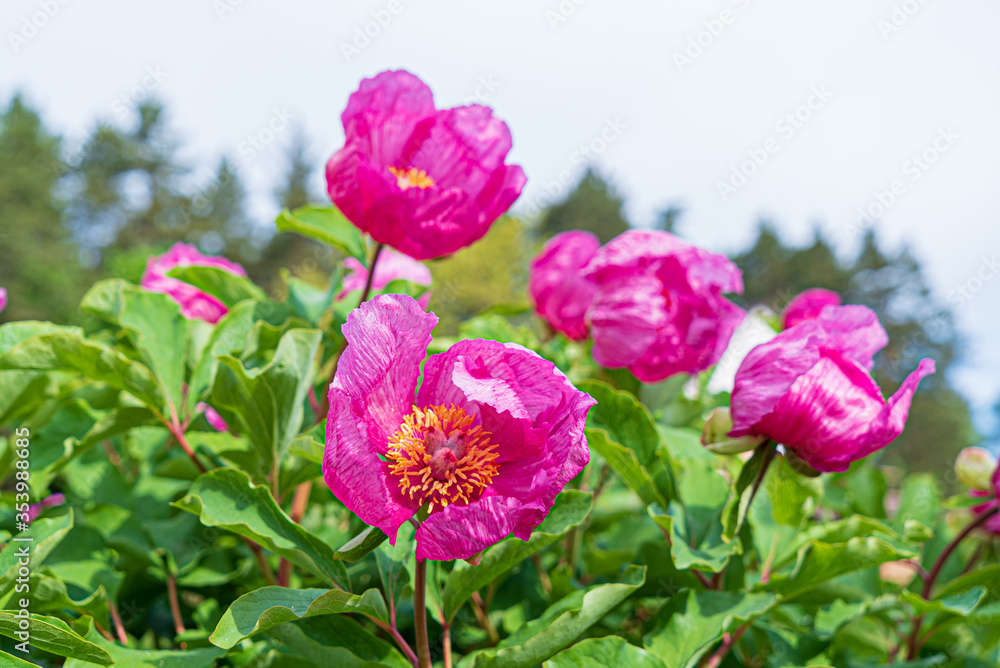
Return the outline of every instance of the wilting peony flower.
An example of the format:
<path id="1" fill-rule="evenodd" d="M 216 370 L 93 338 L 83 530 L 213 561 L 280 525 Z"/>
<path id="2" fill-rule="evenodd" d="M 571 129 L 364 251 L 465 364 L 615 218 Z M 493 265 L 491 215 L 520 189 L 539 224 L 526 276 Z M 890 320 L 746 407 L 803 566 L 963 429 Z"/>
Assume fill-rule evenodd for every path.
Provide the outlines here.
<path id="1" fill-rule="evenodd" d="M 228 432 L 228 424 L 216 410 L 204 402 L 199 402 L 194 409 L 198 412 L 204 412 L 206 420 L 212 428 L 219 432 Z"/>
<path id="2" fill-rule="evenodd" d="M 649 383 L 661 381 L 676 373 L 697 373 L 718 362 L 734 330 L 744 317 L 744 311 L 722 296 L 723 293 L 741 293 L 743 289 L 741 272 L 728 258 L 691 246 L 665 231 L 631 230 L 620 235 L 601 248 L 585 269 L 584 275 L 597 283 L 598 289 L 588 314 L 594 359 L 600 365 L 611 368 L 627 367 L 639 380 Z"/>
<path id="3" fill-rule="evenodd" d="M 6 308 L 8 301 L 8 297 L 6 288 L 0 288 L 0 313 Z"/>
<path id="4" fill-rule="evenodd" d="M 331 157 L 326 169 L 329 197 L 351 222 L 374 239 L 419 260 L 448 255 L 481 239 L 493 223 L 518 198 L 526 180 L 522 168 L 503 163 L 512 145 L 509 129 L 488 107 L 474 105 L 445 110 L 436 110 L 431 91 L 419 78 L 405 71 L 387 71 L 364 81 L 350 99 L 342 117 L 346 137 L 345 146 Z"/>
<path id="5" fill-rule="evenodd" d="M 177 243 L 162 255 L 149 258 L 141 282 L 142 287 L 150 291 L 168 295 L 181 306 L 181 314 L 190 319 L 200 319 L 214 324 L 228 312 L 228 308 L 218 299 L 188 283 L 167 276 L 168 272 L 177 267 L 197 266 L 218 268 L 238 276 L 247 276 L 246 272 L 241 265 L 222 257 L 202 255 L 194 246 L 181 243 Z"/>
<path id="6" fill-rule="evenodd" d="M 830 290 L 819 288 L 812 288 L 801 292 L 787 304 L 781 315 L 783 329 L 787 329 L 807 320 L 812 320 L 817 318 L 826 306 L 839 306 L 842 302 L 839 294 Z"/>
<path id="7" fill-rule="evenodd" d="M 363 304 L 349 315 L 343 330 L 349 344 L 341 358 L 329 394 L 329 409 L 323 470 L 326 481 L 335 496 L 364 521 L 383 530 L 394 543 L 397 529 L 423 508 L 430 513 L 416 531 L 417 559 L 467 559 L 512 533 L 525 541 L 549 512 L 557 494 L 588 462 L 589 454 L 584 432 L 587 412 L 595 401 L 575 388 L 553 364 L 521 346 L 484 340 L 464 340 L 425 361 L 419 392 L 420 367 L 438 317 L 424 312 L 410 296 L 383 294 Z"/>
<path id="8" fill-rule="evenodd" d="M 597 285 L 582 275 L 582 271 L 598 251 L 600 242 L 596 235 L 589 232 L 574 230 L 558 234 L 547 241 L 540 254 L 533 259 L 531 264 L 528 291 L 535 304 L 535 310 L 554 329 L 563 333 L 571 339 L 580 340 L 587 338 L 587 327 L 585 315 L 597 291 Z"/>
<path id="9" fill-rule="evenodd" d="M 921 379 L 935 371 L 933 360 L 924 359 L 887 402 L 870 374 L 874 354 L 887 344 L 888 338 L 873 311 L 864 306 L 839 306 L 825 309 L 818 317 L 784 331 L 772 340 L 753 349 L 738 370 L 731 402 L 733 425 L 732 437 L 751 435 L 766 436 L 785 446 L 818 471 L 845 471 L 851 462 L 865 457 L 887 445 L 903 431 L 913 395 Z"/>
<path id="10" fill-rule="evenodd" d="M 432 274 L 426 265 L 388 247 L 383 249 L 379 255 L 372 284 L 372 292 L 380 292 L 395 280 L 405 280 L 421 286 L 430 286 L 432 282 Z M 343 278 L 341 291 L 335 298 L 340 302 L 353 292 L 363 291 L 369 276 L 368 270 L 357 258 L 347 257 L 343 264 L 349 272 Z M 432 293 L 426 290 L 417 300 L 426 311 Z"/>

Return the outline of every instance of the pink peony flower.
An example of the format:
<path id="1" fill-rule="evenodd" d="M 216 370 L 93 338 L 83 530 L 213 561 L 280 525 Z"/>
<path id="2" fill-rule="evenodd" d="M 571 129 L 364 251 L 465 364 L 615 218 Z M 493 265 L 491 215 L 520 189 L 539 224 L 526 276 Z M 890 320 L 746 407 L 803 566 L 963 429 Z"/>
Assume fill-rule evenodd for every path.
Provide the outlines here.
<path id="1" fill-rule="evenodd" d="M 423 509 L 429 514 L 416 531 L 416 559 L 467 559 L 511 534 L 525 541 L 549 512 L 557 494 L 590 460 L 584 432 L 587 412 L 595 401 L 575 388 L 553 364 L 521 346 L 485 340 L 462 340 L 443 353 L 432 355 L 421 368 L 437 317 L 422 310 L 410 296 L 383 294 L 363 304 L 349 315 L 343 330 L 349 344 L 341 358 L 331 387 L 323 472 L 331 492 L 364 521 L 383 530 L 394 544 L 397 529 Z"/>
<path id="2" fill-rule="evenodd" d="M 888 338 L 875 313 L 865 306 L 827 307 L 815 320 L 808 320 L 781 333 L 772 340 L 753 349 L 738 369 L 731 401 L 734 437 L 750 435 L 766 436 L 793 451 L 815 469 L 821 471 L 845 471 L 850 463 L 883 448 L 898 436 L 904 428 L 912 397 L 921 379 L 935 371 L 934 361 L 925 358 L 887 402 L 870 374 L 874 354 L 887 344 Z"/>
<path id="3" fill-rule="evenodd" d="M 372 286 L 373 292 L 380 292 L 395 280 L 406 280 L 421 286 L 430 286 L 432 282 L 432 274 L 426 265 L 388 247 L 379 254 Z M 344 267 L 349 270 L 342 282 L 342 290 L 336 297 L 337 302 L 345 299 L 350 293 L 363 291 L 370 272 L 357 258 L 349 257 L 344 260 Z M 426 310 L 431 297 L 431 291 L 425 291 L 417 301 Z"/>
<path id="4" fill-rule="evenodd" d="M 8 301 L 8 297 L 6 288 L 0 288 L 0 313 L 6 308 Z"/>
<path id="5" fill-rule="evenodd" d="M 228 432 L 228 424 L 216 410 L 204 402 L 199 402 L 194 409 L 198 412 L 204 412 L 206 420 L 212 428 L 219 432 Z"/>
<path id="6" fill-rule="evenodd" d="M 181 306 L 181 314 L 190 319 L 199 319 L 214 324 L 228 312 L 228 308 L 216 298 L 181 280 L 168 277 L 166 273 L 177 267 L 198 266 L 215 267 L 239 276 L 247 276 L 246 271 L 238 264 L 221 257 L 203 255 L 194 246 L 181 243 L 177 243 L 162 255 L 149 258 L 141 283 L 142 287 L 150 291 L 168 295 Z"/>
<path id="7" fill-rule="evenodd" d="M 43 499 L 37 503 L 30 505 L 27 512 L 28 516 L 28 523 L 32 522 L 48 508 L 57 507 L 65 504 L 66 499 L 63 493 L 55 493 Z"/>
<path id="8" fill-rule="evenodd" d="M 841 298 L 838 293 L 820 288 L 812 288 L 804 291 L 795 296 L 786 306 L 781 315 L 783 329 L 787 329 L 805 321 L 816 319 L 826 306 L 841 306 Z"/>
<path id="9" fill-rule="evenodd" d="M 345 146 L 332 156 L 326 170 L 329 196 L 347 218 L 377 241 L 386 244 L 420 261 L 450 254 L 482 238 L 493 223 L 518 198 L 526 180 L 522 168 L 504 163 L 513 142 L 506 124 L 493 116 L 489 107 L 474 105 L 445 110 L 435 109 L 431 90 L 417 77 L 405 71 L 389 71 L 362 81 L 358 90 L 352 94 L 342 118 L 346 136 Z"/>
<path id="10" fill-rule="evenodd" d="M 734 330 L 744 318 L 744 311 L 723 297 L 721 293 L 741 293 L 743 289 L 741 271 L 727 258 L 687 244 L 668 232 L 651 230 L 630 230 L 612 240 L 599 250 L 584 270 L 584 276 L 594 281 L 599 287 L 587 315 L 593 344 L 592 355 L 598 364 L 611 368 L 627 367 L 639 380 L 647 383 L 658 382 L 678 373 L 697 373 L 716 363 L 724 352 Z"/>
<path id="11" fill-rule="evenodd" d="M 558 234 L 547 241 L 542 250 L 531 262 L 528 291 L 535 304 L 535 310 L 554 329 L 575 340 L 586 340 L 588 332 L 585 315 L 597 291 L 597 285 L 582 275 L 583 268 L 588 264 L 600 247 L 600 243 L 596 235 L 584 231 L 574 230 Z"/>

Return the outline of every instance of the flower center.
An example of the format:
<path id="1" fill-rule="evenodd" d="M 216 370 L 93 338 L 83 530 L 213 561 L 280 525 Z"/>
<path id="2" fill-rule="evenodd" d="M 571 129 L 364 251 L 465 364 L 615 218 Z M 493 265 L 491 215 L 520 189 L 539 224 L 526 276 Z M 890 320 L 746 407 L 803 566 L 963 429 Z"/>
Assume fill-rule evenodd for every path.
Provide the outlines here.
<path id="1" fill-rule="evenodd" d="M 460 407 L 439 405 L 422 409 L 414 407 L 413 412 L 406 416 L 398 431 L 390 437 L 387 458 L 391 473 L 399 477 L 399 485 L 402 493 L 422 505 L 429 504 L 430 511 L 452 504 L 466 505 L 478 499 L 497 473 L 499 466 L 496 462 L 498 446 L 490 441 L 491 435 L 479 426 L 472 426 L 473 418 Z"/>
<path id="2" fill-rule="evenodd" d="M 435 184 L 434 180 L 427 174 L 425 170 L 416 168 L 400 169 L 389 167 L 390 172 L 397 178 L 397 183 L 400 188 L 404 190 L 414 187 L 424 189 L 434 186 Z"/>

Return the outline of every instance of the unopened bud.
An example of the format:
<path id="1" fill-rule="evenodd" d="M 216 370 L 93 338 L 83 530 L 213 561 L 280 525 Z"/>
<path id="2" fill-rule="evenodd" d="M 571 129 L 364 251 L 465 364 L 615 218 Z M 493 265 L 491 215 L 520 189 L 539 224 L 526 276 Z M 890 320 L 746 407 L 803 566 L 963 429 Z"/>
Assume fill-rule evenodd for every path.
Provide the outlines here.
<path id="1" fill-rule="evenodd" d="M 962 450 L 956 459 L 955 468 L 956 474 L 961 484 L 969 488 L 989 492 L 994 492 L 992 479 L 997 467 L 997 459 L 987 450 L 980 447 L 970 447 Z"/>

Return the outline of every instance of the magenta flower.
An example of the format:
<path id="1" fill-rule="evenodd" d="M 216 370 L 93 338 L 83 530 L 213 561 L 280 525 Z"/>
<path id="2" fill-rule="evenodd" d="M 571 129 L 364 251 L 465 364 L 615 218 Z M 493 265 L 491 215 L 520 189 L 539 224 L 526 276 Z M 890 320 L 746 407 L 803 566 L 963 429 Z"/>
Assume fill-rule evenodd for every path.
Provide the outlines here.
<path id="1" fill-rule="evenodd" d="M 358 90 L 352 94 L 342 117 L 346 137 L 345 146 L 332 156 L 326 170 L 329 197 L 351 222 L 374 239 L 421 261 L 450 254 L 482 238 L 495 220 L 517 200 L 526 180 L 522 168 L 504 163 L 513 142 L 505 122 L 493 117 L 491 109 L 478 105 L 436 110 L 431 90 L 417 77 L 405 71 L 389 71 L 362 81 Z"/>
<path id="2" fill-rule="evenodd" d="M 741 293 L 743 289 L 741 271 L 725 257 L 689 245 L 666 231 L 630 230 L 612 240 L 599 250 L 584 270 L 584 275 L 599 287 L 587 315 L 593 344 L 592 355 L 598 364 L 611 368 L 627 367 L 639 380 L 647 383 L 658 382 L 678 373 L 697 373 L 717 362 L 723 353 L 734 330 L 744 318 L 744 311 L 722 296 L 723 293 Z"/>
<path id="3" fill-rule="evenodd" d="M 841 298 L 839 294 L 833 291 L 820 288 L 812 288 L 801 292 L 790 301 L 781 313 L 782 327 L 787 329 L 807 320 L 812 320 L 817 318 L 826 306 L 841 306 Z"/>
<path id="4" fill-rule="evenodd" d="M 60 493 L 55 493 L 43 499 L 37 503 L 30 505 L 27 512 L 28 516 L 28 523 L 32 522 L 47 509 L 64 505 L 66 501 L 64 494 Z"/>
<path id="5" fill-rule="evenodd" d="M 540 253 L 531 261 L 528 291 L 535 304 L 535 310 L 552 328 L 561 332 L 571 339 L 578 340 L 586 339 L 588 334 L 585 316 L 597 291 L 597 285 L 582 275 L 582 271 L 598 251 L 600 243 L 596 235 L 589 232 L 574 230 L 558 234 L 548 240 Z"/>
<path id="6" fill-rule="evenodd" d="M 869 372 L 873 365 L 873 355 L 888 343 L 888 338 L 875 313 L 865 306 L 826 307 L 815 320 L 808 320 L 781 333 L 770 341 L 754 348 L 739 367 L 731 400 L 733 426 L 732 437 L 751 435 L 765 436 L 785 446 L 818 471 L 845 471 L 850 464 L 884 447 L 900 435 L 905 425 L 912 397 L 921 379 L 935 371 L 933 360 L 924 359 L 887 402 Z"/>
<path id="7" fill-rule="evenodd" d="M 988 498 L 988 500 L 972 507 L 973 513 L 978 517 L 999 507 L 1000 503 L 995 493 L 991 493 L 979 490 L 970 490 L 970 496 L 977 498 Z M 1000 535 L 1000 514 L 995 514 L 984 522 L 980 527 L 982 530 L 995 535 Z"/>
<path id="8" fill-rule="evenodd" d="M 168 272 L 177 267 L 197 266 L 218 268 L 238 276 L 247 276 L 246 272 L 241 265 L 222 257 L 202 255 L 193 245 L 177 243 L 162 255 L 149 258 L 141 282 L 142 287 L 150 291 L 168 295 L 181 306 L 181 314 L 190 319 L 199 319 L 214 324 L 228 312 L 228 308 L 218 299 L 188 283 L 167 276 Z"/>
<path id="9" fill-rule="evenodd" d="M 394 544 L 397 529 L 422 509 L 430 513 L 416 531 L 416 559 L 467 559 L 511 534 L 525 541 L 549 512 L 558 493 L 590 460 L 584 432 L 587 412 L 595 401 L 575 388 L 553 364 L 521 346 L 485 340 L 463 340 L 444 353 L 432 355 L 421 368 L 437 317 L 423 311 L 411 296 L 383 294 L 363 304 L 349 315 L 343 330 L 349 344 L 341 358 L 329 394 L 329 409 L 323 471 L 331 492 L 364 521 L 383 530 Z"/>
<path id="10" fill-rule="evenodd" d="M 8 297 L 6 288 L 0 288 L 0 313 L 6 308 L 8 301 Z"/>
<path id="11" fill-rule="evenodd" d="M 216 410 L 204 402 L 197 402 L 195 409 L 198 412 L 204 412 L 206 420 L 212 428 L 218 432 L 228 432 L 228 424 Z"/>
<path id="12" fill-rule="evenodd" d="M 372 283 L 373 292 L 380 292 L 395 280 L 405 280 L 421 286 L 430 286 L 432 282 L 432 274 L 426 265 L 388 247 L 379 254 Z M 343 261 L 344 267 L 350 271 L 343 278 L 341 291 L 336 297 L 337 302 L 345 299 L 350 293 L 363 291 L 370 272 L 357 258 L 349 257 Z M 418 302 L 426 311 L 432 292 L 427 291 L 420 295 Z"/>

